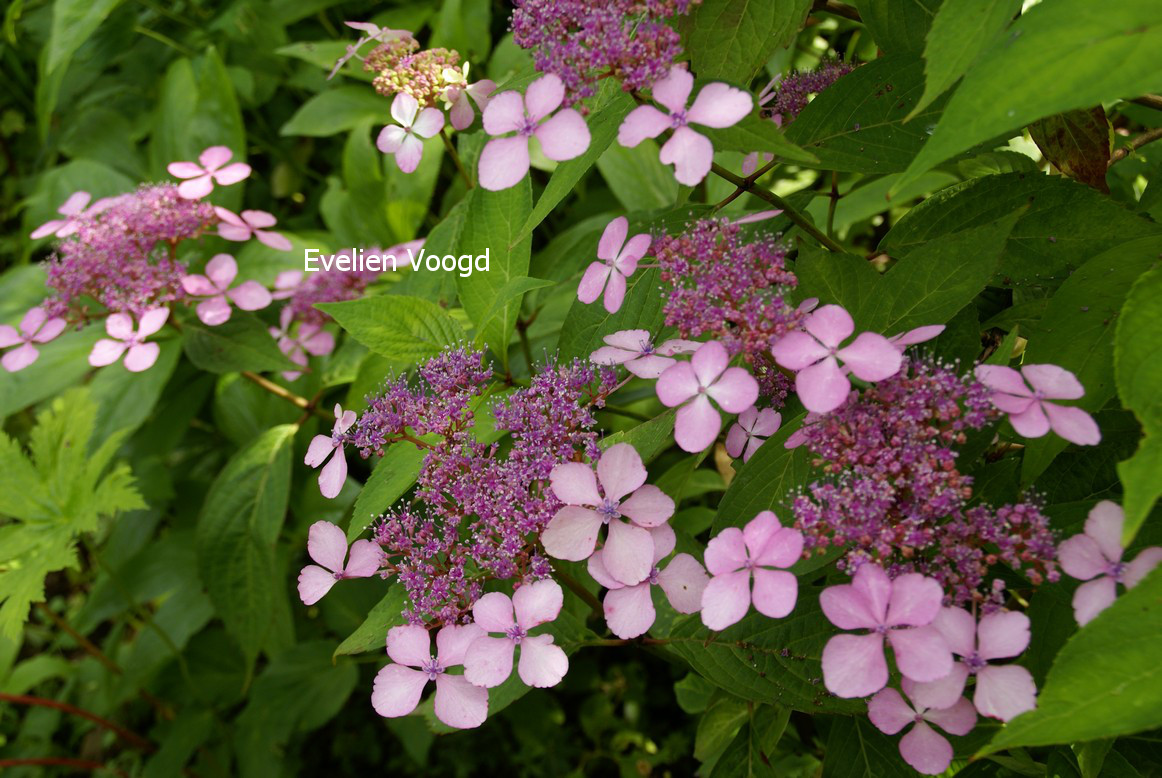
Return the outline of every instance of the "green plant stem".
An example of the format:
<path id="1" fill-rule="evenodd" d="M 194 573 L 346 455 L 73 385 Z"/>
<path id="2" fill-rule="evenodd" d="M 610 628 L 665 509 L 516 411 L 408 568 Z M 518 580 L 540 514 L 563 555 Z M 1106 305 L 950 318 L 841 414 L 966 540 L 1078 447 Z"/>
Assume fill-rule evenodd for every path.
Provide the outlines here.
<path id="1" fill-rule="evenodd" d="M 716 212 L 732 202 L 748 190 L 751 185 L 767 172 L 777 166 L 781 161 L 777 158 L 773 158 L 772 160 L 744 179 L 744 185 L 737 185 L 736 190 L 715 206 L 713 210 Z M 639 265 L 637 269 L 642 269 L 644 265 Z"/>
<path id="2" fill-rule="evenodd" d="M 583 587 L 578 581 L 568 574 L 561 570 L 554 571 L 556 578 L 585 602 L 597 617 L 604 618 L 604 610 L 602 605 L 596 596 Z"/>
<path id="3" fill-rule="evenodd" d="M 0 700 L 26 705 L 56 709 L 88 720 L 112 732 L 135 748 L 148 753 L 156 750 L 156 746 L 150 741 L 123 727 L 88 711 L 60 701 L 25 695 L 16 695 L 0 692 Z"/>
<path id="4" fill-rule="evenodd" d="M 1127 144 L 1118 148 L 1113 153 L 1108 164 L 1110 166 L 1128 157 L 1136 150 L 1149 143 L 1162 139 L 1162 127 L 1158 127 L 1145 132 L 1129 140 Z"/>
<path id="5" fill-rule="evenodd" d="M 784 212 L 793 223 L 830 251 L 838 253 L 844 253 L 843 247 L 837 243 L 816 227 L 805 217 L 797 211 L 782 198 L 763 188 L 755 186 L 714 162 L 711 169 L 715 174 L 739 187 L 742 187 Z"/>
<path id="6" fill-rule="evenodd" d="M 838 189 L 838 172 L 833 170 L 831 178 L 831 187 L 829 197 L 829 203 L 826 227 L 826 234 L 830 237 L 834 237 L 834 219 L 837 206 L 840 196 Z"/>
<path id="7" fill-rule="evenodd" d="M 1145 106 L 1157 110 L 1162 110 L 1162 96 L 1156 95 L 1145 95 L 1131 99 L 1130 102 Z"/>
<path id="8" fill-rule="evenodd" d="M 454 145 L 448 137 L 444 129 L 441 127 L 440 135 L 460 175 L 464 181 L 468 189 L 472 189 L 474 184 L 465 167 Z"/>
<path id="9" fill-rule="evenodd" d="M 319 408 L 311 401 L 294 393 L 262 376 L 250 371 L 241 371 L 241 375 L 266 391 L 291 403 L 309 413 L 313 413 L 323 419 L 332 420 L 332 415 Z"/>

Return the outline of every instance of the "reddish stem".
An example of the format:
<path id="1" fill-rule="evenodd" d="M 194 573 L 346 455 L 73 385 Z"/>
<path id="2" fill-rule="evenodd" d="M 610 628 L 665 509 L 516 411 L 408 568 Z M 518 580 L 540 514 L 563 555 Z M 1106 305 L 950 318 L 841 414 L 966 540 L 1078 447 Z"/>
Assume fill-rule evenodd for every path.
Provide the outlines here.
<path id="1" fill-rule="evenodd" d="M 25 695 L 14 695 L 0 692 L 0 700 L 21 704 L 57 709 L 86 719 L 100 726 L 109 730 L 134 747 L 148 753 L 156 750 L 156 746 L 148 740 L 121 726 L 88 711 L 64 702 L 48 699 Z"/>

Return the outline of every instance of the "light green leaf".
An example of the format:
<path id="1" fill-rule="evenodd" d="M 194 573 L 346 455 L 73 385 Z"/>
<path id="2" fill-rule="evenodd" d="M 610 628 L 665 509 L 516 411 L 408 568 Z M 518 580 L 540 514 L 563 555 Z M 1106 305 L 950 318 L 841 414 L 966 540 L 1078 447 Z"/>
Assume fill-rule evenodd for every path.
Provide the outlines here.
<path id="1" fill-rule="evenodd" d="M 598 170 L 623 208 L 630 211 L 666 208 L 673 207 L 680 188 L 671 169 L 661 163 L 659 158 L 660 148 L 657 142 L 651 139 L 646 139 L 636 147 L 628 148 L 616 143 L 610 144 L 597 162 Z"/>
<path id="2" fill-rule="evenodd" d="M 710 138 L 716 151 L 767 152 L 779 158 L 794 162 L 818 163 L 818 158 L 813 154 L 800 148 L 786 138 L 783 132 L 772 121 L 760 118 L 753 113 L 737 125 L 721 129 L 699 128 L 698 132 Z"/>
<path id="3" fill-rule="evenodd" d="M 226 628 L 243 650 L 249 673 L 274 621 L 275 587 L 282 587 L 276 576 L 274 546 L 285 518 L 290 489 L 292 441 L 298 426 L 282 425 L 268 430 L 229 460 L 210 488 L 198 520 L 196 538 L 199 572 L 212 601 Z"/>
<path id="4" fill-rule="evenodd" d="M 1037 708 L 1010 721 L 980 752 L 984 754 L 1010 748 L 1078 742 L 1125 735 L 1162 726 L 1162 667 L 1157 660 L 1157 646 L 1162 644 L 1162 569 L 1156 569 L 1133 589 L 1123 592 L 1114 603 L 1074 635 L 1059 652 L 1039 694 Z"/>
<path id="5" fill-rule="evenodd" d="M 736 83 L 747 84 L 776 50 L 790 45 L 801 28 L 811 5 L 810 0 L 705 0 L 679 22 L 685 38 L 685 50 L 690 54 L 694 72 L 702 79 L 721 79 Z"/>
<path id="6" fill-rule="evenodd" d="M 481 345 L 484 339 L 484 333 L 498 316 L 502 315 L 505 310 L 512 304 L 519 311 L 524 295 L 529 291 L 555 285 L 555 281 L 524 276 L 519 276 L 511 279 L 496 293 L 493 304 L 481 318 L 477 329 L 476 344 Z"/>
<path id="7" fill-rule="evenodd" d="M 1162 434 L 1162 396 L 1159 391 L 1162 386 L 1162 268 L 1154 267 L 1136 280 L 1130 290 L 1117 321 L 1114 357 L 1118 392 L 1124 407 L 1134 411 L 1148 434 Z"/>
<path id="8" fill-rule="evenodd" d="M 384 597 L 371 610 L 362 624 L 341 643 L 334 651 L 332 660 L 342 655 L 351 655 L 374 651 L 383 651 L 387 632 L 391 627 L 407 623 L 401 613 L 407 604 L 407 593 L 403 584 L 398 581 L 392 583 Z"/>
<path id="9" fill-rule="evenodd" d="M 1155 92 L 1162 88 L 1162 7 L 1154 0 L 1125 0 L 1112 4 L 1094 3 L 1090 0 L 1056 0 L 1031 6 L 1004 35 L 982 51 L 951 98 L 930 139 L 909 166 L 898 187 L 945 160 L 980 143 L 1006 133 L 1016 134 L 1018 129 L 1038 119 L 1069 110 L 1089 107 L 1109 100 Z"/>
<path id="10" fill-rule="evenodd" d="M 457 322 L 440 306 L 423 299 L 401 295 L 381 295 L 344 302 L 320 304 L 316 306 L 333 317 L 346 332 L 371 350 L 405 366 L 419 362 L 464 339 L 464 332 Z"/>
<path id="11" fill-rule="evenodd" d="M 390 101 L 364 86 L 340 86 L 323 92 L 307 100 L 283 126 L 280 131 L 281 136 L 300 136 L 323 137 L 354 129 L 364 121 L 387 123 L 389 116 Z"/>

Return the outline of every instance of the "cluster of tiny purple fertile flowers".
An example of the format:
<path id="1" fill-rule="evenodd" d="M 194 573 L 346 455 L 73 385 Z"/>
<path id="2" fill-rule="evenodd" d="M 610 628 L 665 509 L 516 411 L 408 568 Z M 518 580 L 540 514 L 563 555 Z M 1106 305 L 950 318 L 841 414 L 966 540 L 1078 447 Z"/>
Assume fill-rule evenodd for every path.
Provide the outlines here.
<path id="1" fill-rule="evenodd" d="M 462 348 L 447 350 L 421 366 L 413 386 L 401 377 L 369 400 L 369 407 L 342 439 L 367 457 L 402 439 L 421 444 L 425 450 L 413 503 L 384 515 L 376 527 L 375 541 L 383 548 L 392 571 L 407 588 L 411 603 L 406 615 L 414 623 L 459 623 L 480 595 L 484 579 L 538 580 L 551 574 L 551 565 L 536 551 L 535 540 L 562 504 L 547 486 L 554 465 L 584 456 L 595 460 L 599 455 L 592 411 L 615 386 L 614 372 L 583 364 L 547 365 L 532 377 L 531 386 L 514 391 L 491 408 L 496 430 L 512 436 L 509 449 L 477 440 L 472 430 L 476 416 L 471 406 L 492 376 L 480 353 Z M 434 443 L 418 440 L 427 435 L 441 436 Z"/>
<path id="2" fill-rule="evenodd" d="M 989 567 L 1000 562 L 1025 573 L 1034 584 L 1055 579 L 1055 544 L 1046 519 L 1033 501 L 995 509 L 988 506 L 967 507 L 972 497 L 972 478 L 957 470 L 955 446 L 964 443 L 967 431 L 978 430 L 1000 417 L 989 401 L 989 390 L 973 378 L 960 378 L 952 369 L 913 359 L 898 374 L 867 389 L 840 408 L 802 427 L 802 437 L 815 458 L 814 465 L 834 479 L 814 482 L 792 502 L 797 526 L 804 532 L 808 549 L 848 546 L 838 566 L 851 574 L 867 561 L 881 565 L 893 576 L 912 571 L 932 576 L 945 587 L 950 604 L 977 603 L 996 608 L 1003 598 L 1003 583 L 988 580 Z"/>
<path id="3" fill-rule="evenodd" d="M 54 292 L 44 304 L 48 315 L 84 319 L 84 299 L 96 300 L 110 312 L 127 312 L 138 316 L 148 309 L 167 304 L 184 296 L 180 279 L 187 273 L 186 266 L 175 258 L 178 242 L 199 237 L 219 222 L 213 207 L 205 201 L 180 198 L 176 184 L 141 185 L 136 191 L 99 203 L 74 219 L 75 231 L 63 239 L 46 265 L 49 286 Z"/>
<path id="4" fill-rule="evenodd" d="M 566 107 L 593 95 L 598 79 L 611 75 L 621 80 L 624 91 L 647 89 L 666 75 L 675 59 L 681 54 L 680 35 L 663 20 L 690 12 L 701 0 L 611 0 L 605 3 L 594 3 L 589 0 L 516 0 L 511 26 L 517 46 L 533 50 L 536 68 L 541 72 L 557 74 L 566 86 Z"/>
<path id="5" fill-rule="evenodd" d="M 832 85 L 840 78 L 854 70 L 855 64 L 839 61 L 824 61 L 813 70 L 794 73 L 768 86 L 768 93 L 773 99 L 760 97 L 760 102 L 763 106 L 762 115 L 772 119 L 781 126 L 794 119 L 807 105 L 812 95 L 817 95 Z"/>
<path id="6" fill-rule="evenodd" d="M 331 322 L 331 317 L 314 306 L 318 303 L 340 302 L 357 299 L 362 296 L 367 287 L 379 278 L 381 272 L 363 270 L 341 271 L 337 269 L 320 270 L 305 274 L 301 271 L 284 271 L 276 280 L 274 298 L 286 300 L 285 308 L 291 311 L 290 320 L 318 326 Z"/>
<path id="7" fill-rule="evenodd" d="M 787 294 L 798 283 L 795 275 L 786 268 L 787 247 L 770 235 L 747 239 L 739 226 L 725 219 L 704 219 L 691 224 L 680 235 L 655 237 L 651 251 L 659 264 L 662 281 L 671 287 L 664 306 L 665 323 L 676 328 L 683 339 L 710 335 L 722 342 L 732 356 L 740 354 L 751 364 L 760 384 L 760 394 L 777 407 L 781 406 L 790 387 L 790 380 L 774 367 L 770 349 L 775 342 L 800 324 L 804 314 L 790 304 Z"/>
<path id="8" fill-rule="evenodd" d="M 458 52 L 442 48 L 421 49 L 418 42 L 412 37 L 400 37 L 383 43 L 368 54 L 364 61 L 364 70 L 376 73 L 372 83 L 378 93 L 387 97 L 403 92 L 414 98 L 421 107 L 437 106 L 451 82 L 446 78 L 445 71 L 459 73 L 460 56 Z"/>

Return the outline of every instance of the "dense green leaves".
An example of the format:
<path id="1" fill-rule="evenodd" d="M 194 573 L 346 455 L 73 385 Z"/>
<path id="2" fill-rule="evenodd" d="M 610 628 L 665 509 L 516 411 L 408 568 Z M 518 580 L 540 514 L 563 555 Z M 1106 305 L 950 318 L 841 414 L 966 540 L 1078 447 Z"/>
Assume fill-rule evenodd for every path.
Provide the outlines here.
<path id="1" fill-rule="evenodd" d="M 788 140 L 782 131 L 772 121 L 760 118 L 757 114 L 752 114 L 742 121 L 728 128 L 718 129 L 698 128 L 700 133 L 711 139 L 717 151 L 730 150 L 747 153 L 754 152 L 766 152 L 791 162 L 815 163 L 819 161 L 813 154 L 800 148 Z"/>
<path id="2" fill-rule="evenodd" d="M 333 317 L 353 337 L 373 351 L 404 367 L 418 362 L 463 339 L 463 329 L 450 315 L 436 304 L 423 299 L 401 295 L 382 295 L 344 302 L 320 304 L 319 308 Z"/>
<path id="3" fill-rule="evenodd" d="M 701 78 L 718 79 L 739 83 L 748 82 L 775 51 L 791 44 L 811 5 L 809 0 L 703 0 L 682 23 L 687 39 L 686 49 L 690 54 L 694 70 Z"/>
<path id="4" fill-rule="evenodd" d="M 1069 640 L 1059 653 L 1040 692 L 1037 710 L 1022 715 L 1007 725 L 984 749 L 985 753 L 1015 747 L 1086 741 L 1138 732 L 1162 725 L 1162 710 L 1156 703 L 1162 696 L 1162 667 L 1158 665 L 1155 647 L 1162 637 L 1162 570 L 1156 570 L 1136 587 L 1121 594 L 1117 601 Z"/>

